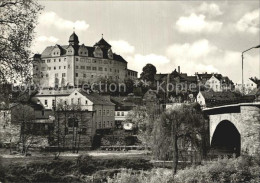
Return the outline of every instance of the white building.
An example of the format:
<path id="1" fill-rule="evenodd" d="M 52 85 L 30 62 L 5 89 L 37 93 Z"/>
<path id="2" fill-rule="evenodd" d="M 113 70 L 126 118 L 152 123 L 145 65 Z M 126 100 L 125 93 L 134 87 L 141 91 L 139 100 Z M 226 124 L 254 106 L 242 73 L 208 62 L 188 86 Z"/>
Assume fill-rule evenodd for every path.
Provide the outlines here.
<path id="1" fill-rule="evenodd" d="M 222 91 L 221 80 L 216 77 L 213 75 L 212 76 L 210 79 L 206 81 L 206 86 L 207 84 L 210 88 L 211 89 L 216 92 Z"/>
<path id="2" fill-rule="evenodd" d="M 241 92 L 242 94 L 244 89 L 244 94 L 248 94 L 254 90 L 255 89 L 257 89 L 257 81 L 256 81 L 251 78 L 247 78 L 249 79 L 245 80 L 244 84 L 244 88 L 243 90 L 242 84 L 237 84 L 235 85 L 235 89 Z"/>
<path id="3" fill-rule="evenodd" d="M 89 90 L 84 91 L 83 89 L 67 89 L 65 90 L 41 90 L 38 94 L 33 97 L 33 100 L 42 105 L 46 109 L 53 109 L 53 107 L 59 107 L 61 106 L 66 107 L 76 106 L 80 107 L 80 111 L 81 110 L 93 111 L 93 116 L 95 123 L 96 129 L 100 129 L 113 128 L 115 121 L 115 105 L 110 101 L 110 97 L 106 96 L 102 96 Z"/>

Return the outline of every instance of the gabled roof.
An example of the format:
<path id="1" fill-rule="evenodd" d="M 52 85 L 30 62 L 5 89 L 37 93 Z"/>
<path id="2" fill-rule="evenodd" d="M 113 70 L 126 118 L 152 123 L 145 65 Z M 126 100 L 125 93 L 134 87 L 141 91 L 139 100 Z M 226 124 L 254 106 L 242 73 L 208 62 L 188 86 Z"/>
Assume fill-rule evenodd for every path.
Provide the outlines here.
<path id="1" fill-rule="evenodd" d="M 120 97 L 111 97 L 111 101 L 116 105 L 115 108 L 117 110 L 132 110 L 133 108 L 137 106 L 136 101 L 131 99 L 134 99 L 131 97 L 122 97 L 118 96 Z"/>
<path id="2" fill-rule="evenodd" d="M 260 85 L 260 80 L 256 78 L 249 78 L 251 81 L 258 85 Z"/>
<path id="3" fill-rule="evenodd" d="M 90 93 L 85 92 L 82 90 L 78 91 L 84 96 L 87 98 L 96 105 L 115 105 L 115 104 L 111 102 L 110 97 L 106 96 L 103 96 L 93 92 L 88 92 Z"/>
<path id="4" fill-rule="evenodd" d="M 61 51 L 61 56 L 66 56 L 67 50 L 68 47 L 71 46 L 73 47 L 75 51 L 75 55 L 78 55 L 78 50 L 80 46 L 78 45 L 62 45 L 61 47 L 60 45 Z M 54 46 L 48 46 L 48 48 L 47 46 L 43 52 L 42 51 L 41 58 L 47 58 L 52 57 L 51 52 L 52 54 L 52 50 L 56 47 Z M 114 53 L 113 54 L 113 60 L 115 60 L 121 62 L 127 63 L 127 61 L 121 56 Z M 87 48 L 88 52 L 88 57 L 89 57 L 97 58 L 95 57 L 94 57 L 94 53 L 95 49 L 94 47 L 84 46 Z M 109 59 L 108 54 L 108 50 L 104 48 L 101 48 L 101 49 L 103 53 L 103 58 Z"/>
<path id="5" fill-rule="evenodd" d="M 212 74 L 204 73 L 200 74 L 198 73 L 196 74 L 200 80 L 202 79 L 206 79 L 207 80 L 211 78 L 212 76 Z"/>
<path id="6" fill-rule="evenodd" d="M 93 46 L 100 46 L 98 47 L 103 48 L 110 49 L 111 47 L 111 46 L 108 42 L 107 44 L 107 40 L 106 42 L 103 38 L 103 36 L 100 41 L 99 41 Z"/>

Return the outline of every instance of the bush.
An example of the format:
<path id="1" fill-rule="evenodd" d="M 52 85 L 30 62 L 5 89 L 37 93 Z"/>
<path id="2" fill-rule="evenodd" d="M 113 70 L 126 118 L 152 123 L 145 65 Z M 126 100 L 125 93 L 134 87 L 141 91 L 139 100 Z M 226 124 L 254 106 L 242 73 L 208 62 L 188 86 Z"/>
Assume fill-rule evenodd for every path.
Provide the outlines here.
<path id="1" fill-rule="evenodd" d="M 0 158 L 0 182 L 4 182 L 6 174 L 5 175 L 5 170 L 2 164 L 3 162 L 3 160 L 1 156 Z"/>
<path id="2" fill-rule="evenodd" d="M 61 177 L 58 177 L 54 176 L 47 172 L 38 172 L 34 174 L 32 178 L 32 182 L 60 182 L 62 181 Z"/>
<path id="3" fill-rule="evenodd" d="M 108 183 L 120 183 L 124 182 L 131 183 L 159 183 L 157 182 L 164 183 L 173 183 L 171 170 L 161 169 L 152 169 L 150 172 L 146 171 L 135 171 L 130 169 L 126 169 L 121 172 L 117 174 L 112 178 L 108 178 Z"/>
<path id="4" fill-rule="evenodd" d="M 255 159 L 251 157 L 240 157 L 238 158 L 234 158 L 230 159 L 224 158 L 213 162 L 209 162 L 204 165 L 196 166 L 187 168 L 183 170 L 178 171 L 174 178 L 175 182 L 180 183 L 188 183 L 192 182 L 197 183 L 228 182 L 260 182 L 260 177 L 259 168 L 260 170 L 259 162 Z"/>

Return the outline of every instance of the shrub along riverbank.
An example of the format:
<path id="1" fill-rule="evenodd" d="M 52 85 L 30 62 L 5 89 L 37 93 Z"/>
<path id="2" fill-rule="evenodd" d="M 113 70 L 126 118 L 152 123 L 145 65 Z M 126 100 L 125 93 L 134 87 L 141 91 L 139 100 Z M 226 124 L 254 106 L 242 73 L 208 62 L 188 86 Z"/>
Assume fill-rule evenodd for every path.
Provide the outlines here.
<path id="1" fill-rule="evenodd" d="M 235 182 L 239 183 L 241 182 L 256 183 L 260 182 L 260 163 L 259 159 L 251 157 L 242 157 L 230 159 L 226 158 L 211 162 L 205 162 L 201 165 L 188 167 L 182 170 L 179 170 L 173 179 L 171 169 L 154 168 L 152 164 L 148 160 L 140 159 L 94 159 L 89 156 L 81 156 L 74 160 L 55 160 L 48 162 L 44 162 L 30 163 L 25 165 L 20 163 L 18 164 L 11 164 L 6 167 L 1 167 L 1 161 L 0 164 L 0 182 L 65 182 L 84 182 L 88 183 L 92 182 L 127 183 L 189 183 L 204 183 Z"/>

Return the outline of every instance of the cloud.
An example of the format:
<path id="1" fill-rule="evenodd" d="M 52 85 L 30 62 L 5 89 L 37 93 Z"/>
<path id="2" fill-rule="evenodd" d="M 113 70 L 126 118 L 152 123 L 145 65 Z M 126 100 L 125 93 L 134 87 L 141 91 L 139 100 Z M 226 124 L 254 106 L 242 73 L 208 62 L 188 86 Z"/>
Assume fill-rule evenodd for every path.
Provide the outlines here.
<path id="1" fill-rule="evenodd" d="M 213 45 L 211 45 L 207 39 L 201 39 L 203 40 L 199 40 L 191 44 L 190 43 L 178 44 L 174 44 L 168 47 L 168 48 L 166 51 L 167 55 L 173 57 L 181 57 L 188 58 L 186 57 L 193 58 L 199 58 L 207 55 L 217 50 L 217 47 Z"/>
<path id="2" fill-rule="evenodd" d="M 206 21 L 205 19 L 205 15 L 201 14 L 199 15 L 195 15 L 197 14 L 193 13 L 188 17 L 181 17 L 177 20 L 176 25 L 178 31 L 185 33 L 197 33 L 201 32 L 214 33 L 219 32 L 222 27 L 222 24 L 224 23 L 217 21 Z"/>
<path id="3" fill-rule="evenodd" d="M 40 15 L 39 19 L 39 23 L 45 26 L 50 26 L 48 27 L 54 26 L 59 29 L 63 30 L 64 29 L 68 29 L 72 30 L 74 26 L 77 31 L 83 31 L 88 29 L 89 28 L 89 24 L 88 24 L 83 20 L 77 20 L 74 22 L 69 20 L 63 19 L 64 18 L 58 16 L 55 12 L 46 12 L 41 15 Z"/>
<path id="4" fill-rule="evenodd" d="M 246 13 L 236 24 L 236 27 L 238 31 L 252 33 L 254 34 L 259 33 L 259 12 L 260 10 L 258 9 L 255 10 L 251 12 Z"/>
<path id="5" fill-rule="evenodd" d="M 164 67 L 170 63 L 170 60 L 166 57 L 161 55 L 151 54 L 145 55 L 137 54 L 133 55 L 135 56 L 128 56 L 127 58 L 129 66 L 129 68 L 133 68 L 139 72 L 139 75 L 142 71 L 142 68 L 147 64 L 149 63 L 154 65 L 158 69 L 162 71 Z"/>
<path id="6" fill-rule="evenodd" d="M 198 7 L 198 12 L 206 14 L 212 17 L 222 15 L 223 13 L 220 9 L 218 5 L 214 3 L 209 3 L 211 4 L 204 2 Z"/>
<path id="7" fill-rule="evenodd" d="M 203 40 L 198 40 L 192 43 L 176 44 L 171 45 L 167 48 L 166 53 L 167 57 L 171 60 L 171 63 L 164 66 L 171 65 L 172 69 L 176 68 L 181 65 L 181 71 L 192 75 L 196 72 L 220 73 L 223 75 L 227 76 L 235 82 L 241 82 L 241 53 L 236 51 L 227 50 L 223 50 L 212 44 L 206 39 L 201 39 Z M 258 67 L 259 58 L 256 56 L 251 56 L 246 54 L 245 57 L 246 61 L 244 66 L 245 66 L 244 78 L 254 77 L 259 71 L 259 65 Z"/>
<path id="8" fill-rule="evenodd" d="M 114 40 L 108 42 L 112 45 L 112 47 L 113 51 L 120 54 L 133 53 L 135 49 L 135 47 L 131 45 L 126 41 L 123 40 L 113 41 Z"/>
<path id="9" fill-rule="evenodd" d="M 48 37 L 44 36 L 40 36 L 36 38 L 36 41 L 41 42 L 47 42 L 56 43 L 59 39 L 55 37 L 52 36 Z"/>
<path id="10" fill-rule="evenodd" d="M 168 47 L 167 51 L 166 49 L 166 54 L 170 59 L 174 60 L 175 69 L 177 66 L 181 66 L 184 72 L 189 72 L 187 73 L 193 74 L 196 72 L 218 72 L 219 70 L 211 63 L 207 60 L 208 56 L 215 55 L 218 51 L 217 47 L 213 45 L 210 44 L 208 40 L 204 39 L 195 42 L 191 44 L 190 43 L 178 44 L 174 44 Z"/>

